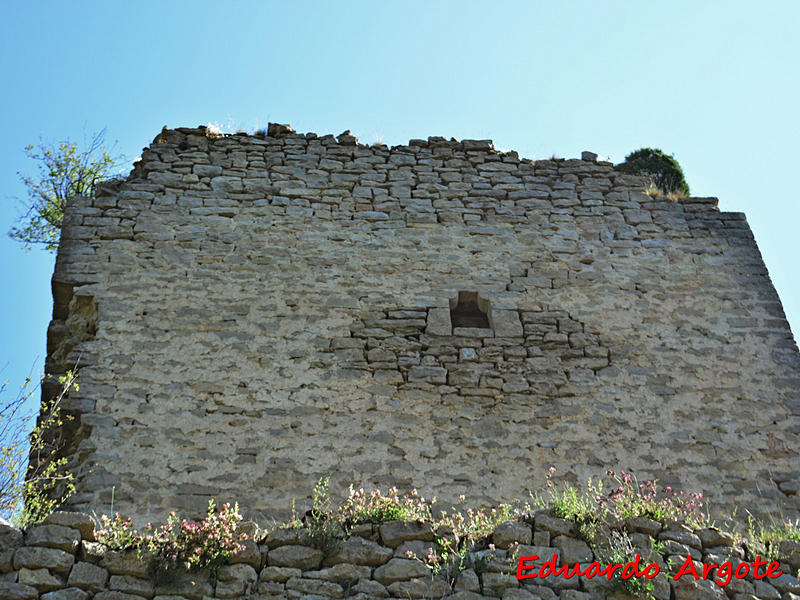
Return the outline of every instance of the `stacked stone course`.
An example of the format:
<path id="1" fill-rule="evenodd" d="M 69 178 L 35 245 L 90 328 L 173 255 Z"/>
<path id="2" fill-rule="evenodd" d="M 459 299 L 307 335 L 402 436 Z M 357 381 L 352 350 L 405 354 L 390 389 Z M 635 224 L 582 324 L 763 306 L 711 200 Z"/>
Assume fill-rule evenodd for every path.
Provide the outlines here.
<path id="1" fill-rule="evenodd" d="M 429 527 L 418 523 L 397 521 L 359 526 L 328 555 L 302 541 L 302 532 L 278 528 L 265 535 L 256 534 L 230 562 L 221 568 L 215 581 L 202 572 L 177 571 L 153 577 L 147 554 L 110 550 L 95 540 L 93 519 L 80 513 L 54 513 L 42 524 L 24 532 L 0 523 L 0 598 L 7 600 L 199 600 L 207 598 L 263 600 L 284 598 L 295 599 L 449 598 L 456 600 L 499 598 L 506 600 L 624 600 L 630 596 L 602 577 L 516 579 L 516 556 L 539 556 L 538 565 L 556 553 L 559 565 L 603 561 L 575 532 L 572 523 L 543 510 L 536 514 L 533 524 L 511 521 L 499 525 L 489 541 L 496 548 L 476 552 L 485 568 L 465 568 L 453 581 L 433 576 L 426 565 L 408 556 L 408 552 L 424 557 L 435 536 Z M 653 593 L 657 600 L 794 600 L 800 596 L 800 581 L 793 575 L 800 567 L 800 542 L 784 541 L 781 546 L 783 576 L 757 580 L 751 575 L 722 586 L 686 575 L 672 581 L 671 576 L 690 554 L 696 562 L 737 565 L 755 559 L 731 535 L 715 529 L 692 530 L 680 525 L 666 526 L 641 516 L 624 523 L 643 565 L 652 561 L 661 567 Z M 662 554 L 651 552 L 651 537 L 663 543 Z"/>
<path id="2" fill-rule="evenodd" d="M 79 364 L 81 392 L 71 394 L 65 408 L 76 417 L 61 432 L 79 490 L 70 501 L 77 509 L 107 511 L 113 494 L 118 509 L 140 522 L 162 519 L 169 509 L 200 517 L 210 499 L 239 502 L 249 516 L 286 518 L 292 498 L 302 501 L 320 477 L 331 475 L 331 490 L 341 492 L 349 485 L 427 489 L 448 503 L 465 493 L 475 503 L 510 501 L 542 486 L 548 466 L 575 485 L 610 468 L 624 468 L 669 486 L 706 491 L 719 509 L 738 504 L 760 514 L 798 515 L 800 424 L 800 355 L 743 214 L 719 212 L 716 198 L 671 199 L 644 194 L 646 179 L 622 174 L 588 153 L 585 160 L 526 161 L 513 152 L 497 152 L 489 140 L 414 139 L 405 146 L 362 145 L 348 132 L 337 137 L 297 133 L 275 124 L 262 136 L 212 136 L 206 128 L 165 130 L 147 147 L 128 178 L 99 185 L 95 199 L 75 198 L 67 205 L 53 283 L 54 313 L 48 334 L 47 373 L 57 374 Z M 477 293 L 486 310 L 490 328 L 452 327 L 451 312 L 460 292 Z"/>

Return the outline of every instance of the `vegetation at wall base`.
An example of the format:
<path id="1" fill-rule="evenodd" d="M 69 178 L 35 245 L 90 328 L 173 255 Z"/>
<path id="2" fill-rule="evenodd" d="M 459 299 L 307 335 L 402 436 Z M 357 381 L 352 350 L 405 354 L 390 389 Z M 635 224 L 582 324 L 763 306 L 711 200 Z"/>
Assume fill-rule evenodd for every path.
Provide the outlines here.
<path id="1" fill-rule="evenodd" d="M 429 527 L 433 538 L 423 556 L 407 551 L 406 556 L 424 563 L 433 578 L 445 581 L 452 588 L 465 569 L 480 573 L 506 560 L 511 568 L 519 554 L 519 541 L 499 551 L 492 540 L 499 525 L 515 520 L 533 525 L 542 514 L 562 518 L 572 523 L 574 532 L 592 548 L 598 562 L 624 563 L 647 551 L 636 547 L 627 531 L 628 520 L 643 518 L 673 527 L 682 525 L 694 530 L 714 527 L 705 510 L 702 492 L 691 493 L 660 486 L 656 480 L 640 483 L 631 472 L 606 470 L 605 479 L 589 480 L 584 489 L 554 482 L 555 468 L 549 468 L 545 492 L 531 495 L 529 500 L 481 508 L 455 508 L 435 510 L 437 499 L 427 500 L 415 490 L 402 495 L 395 487 L 385 492 L 351 488 L 343 503 L 335 503 L 329 492 L 329 478 L 321 478 L 312 492 L 312 507 L 299 519 L 296 513 L 286 527 L 294 532 L 297 543 L 316 547 L 327 556 L 338 553 L 343 543 L 360 526 L 402 521 Z M 214 580 L 219 569 L 241 550 L 248 537 L 243 531 L 238 505 L 217 507 L 211 499 L 205 520 L 194 522 L 171 513 L 165 524 L 136 530 L 132 520 L 117 513 L 112 517 L 103 516 L 95 538 L 112 550 L 133 550 L 150 563 L 150 573 L 156 580 L 182 569 L 205 571 Z M 61 377 L 62 391 L 42 414 L 30 437 L 32 464 L 23 480 L 25 444 L 19 437 L 19 428 L 9 431 L 10 418 L 3 420 L 0 489 L 4 513 L 13 512 L 16 524 L 26 529 L 42 521 L 75 490 L 72 475 L 65 470 L 64 459 L 57 459 L 57 449 L 47 443 L 47 432 L 62 423 L 61 404 L 68 391 L 78 389 L 73 372 Z M 735 533 L 753 559 L 757 554 L 770 560 L 782 560 L 782 542 L 800 542 L 800 522 L 763 523 L 749 516 L 746 531 Z M 610 584 L 638 598 L 653 598 L 653 582 L 639 578 L 628 579 L 616 578 Z M 0 416 L 13 417 L 30 391 L 3 406 Z M 663 542 L 650 538 L 650 555 L 663 554 Z"/>
<path id="2" fill-rule="evenodd" d="M 645 562 L 662 561 L 662 570 L 656 579 L 624 578 L 614 571 L 608 584 L 608 591 L 617 589 L 635 598 L 653 599 L 656 587 L 667 581 L 674 566 L 667 560 L 666 543 L 649 535 L 637 540 L 627 520 L 659 513 L 662 528 L 686 531 L 682 526 L 695 530 L 709 527 L 710 521 L 695 519 L 698 494 L 669 494 L 654 482 L 635 484 L 636 479 L 629 473 L 610 471 L 612 480 L 620 485 L 604 493 L 601 481 L 590 482 L 584 490 L 567 485 L 559 487 L 554 484 L 532 501 L 480 508 L 434 511 L 435 500 L 427 501 L 416 492 L 401 494 L 393 488 L 390 492 L 352 490 L 342 504 L 335 503 L 329 493 L 329 478 L 320 479 L 312 494 L 312 508 L 301 518 L 296 517 L 284 528 L 295 533 L 296 544 L 316 547 L 328 556 L 337 554 L 345 540 L 362 524 L 378 525 L 398 521 L 429 527 L 433 537 L 422 556 L 407 550 L 406 557 L 420 562 L 428 568 L 432 581 L 441 580 L 452 590 L 464 570 L 471 570 L 478 574 L 489 571 L 513 573 L 521 550 L 520 541 L 506 542 L 502 549 L 495 546 L 498 526 L 515 521 L 530 524 L 541 518 L 559 517 L 571 521 L 578 536 L 585 539 L 599 564 L 624 564 L 634 560 L 638 553 Z M 217 570 L 237 552 L 246 536 L 242 535 L 241 516 L 236 508 L 225 505 L 217 512 L 212 501 L 206 519 L 194 524 L 171 514 L 166 525 L 135 531 L 131 520 L 117 515 L 112 518 L 102 517 L 103 529 L 97 532 L 97 539 L 112 549 L 133 549 L 157 566 L 150 574 L 167 573 L 181 568 L 207 571 L 214 578 Z M 735 535 L 753 559 L 757 553 L 772 560 L 784 559 L 779 552 L 781 540 L 800 540 L 800 523 L 764 526 L 752 519 L 747 533 Z M 593 536 L 584 537 L 580 528 L 587 523 L 594 524 Z M 640 507 L 632 508 L 632 497 L 644 496 Z M 653 506 L 659 504 L 677 512 L 653 511 Z M 687 499 L 682 508 L 677 505 L 682 497 Z M 615 504 L 609 502 L 621 497 L 625 499 Z"/>
<path id="3" fill-rule="evenodd" d="M 201 521 L 195 522 L 180 518 L 173 512 L 169 516 L 166 524 L 156 527 L 149 524 L 140 532 L 134 528 L 132 520 L 117 513 L 112 518 L 102 515 L 101 520 L 102 529 L 96 532 L 97 539 L 112 549 L 136 549 L 142 557 L 146 554 L 153 557 L 153 573 L 158 577 L 183 567 L 205 571 L 214 579 L 219 568 L 224 564 L 238 551 L 244 548 L 241 542 L 247 539 L 247 535 L 238 529 L 242 519 L 237 505 L 224 504 L 218 511 L 213 498 L 208 505 L 207 517 Z"/>
<path id="4" fill-rule="evenodd" d="M 329 477 L 319 479 L 312 492 L 312 508 L 300 519 L 296 514 L 294 502 L 292 508 L 292 518 L 289 526 L 297 532 L 298 538 L 323 551 L 326 555 L 335 553 L 341 545 L 341 541 L 347 532 L 343 519 L 330 519 L 333 509 L 333 504 L 328 492 L 329 484 Z"/>

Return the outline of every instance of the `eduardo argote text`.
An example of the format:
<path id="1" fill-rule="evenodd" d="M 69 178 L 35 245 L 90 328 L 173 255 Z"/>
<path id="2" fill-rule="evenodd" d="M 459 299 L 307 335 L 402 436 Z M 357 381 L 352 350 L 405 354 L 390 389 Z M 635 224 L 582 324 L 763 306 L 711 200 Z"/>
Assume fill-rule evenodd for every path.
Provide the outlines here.
<path id="1" fill-rule="evenodd" d="M 572 565 L 566 564 L 558 567 L 558 554 L 554 553 L 550 558 L 539 564 L 535 563 L 541 558 L 537 555 L 518 557 L 517 580 L 537 578 L 560 577 L 568 579 L 579 575 L 587 578 L 604 577 L 610 580 L 619 571 L 619 577 L 626 580 L 634 577 L 652 579 L 660 573 L 660 566 L 655 563 L 648 563 L 642 566 L 641 557 L 638 553 L 633 560 L 624 564 L 616 563 L 601 564 L 595 561 L 584 565 L 577 563 Z M 696 579 L 710 579 L 720 586 L 726 586 L 734 579 L 743 579 L 752 573 L 753 579 L 776 578 L 783 574 L 778 561 L 767 561 L 758 556 L 751 562 L 741 562 L 735 565 L 730 561 L 720 563 L 695 563 L 688 555 L 672 579 L 676 580 L 687 575 Z"/>

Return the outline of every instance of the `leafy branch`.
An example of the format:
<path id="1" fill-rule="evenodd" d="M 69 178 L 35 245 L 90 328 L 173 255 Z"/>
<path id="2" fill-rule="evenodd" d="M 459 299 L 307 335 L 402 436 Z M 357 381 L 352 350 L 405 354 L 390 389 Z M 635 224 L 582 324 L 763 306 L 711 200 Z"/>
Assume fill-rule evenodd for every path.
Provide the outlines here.
<path id="1" fill-rule="evenodd" d="M 62 402 L 71 389 L 77 391 L 76 373 L 69 371 L 59 378 L 61 389 L 57 397 L 43 405 L 36 424 L 28 435 L 34 415 L 25 413 L 24 406 L 35 390 L 29 389 L 32 380 L 28 378 L 17 395 L 0 406 L 0 516 L 11 517 L 20 526 L 26 526 L 41 521 L 75 492 L 73 476 L 66 468 L 67 457 L 58 457 L 58 447 L 53 443 L 54 431 L 73 417 L 62 414 Z M 0 386 L 0 393 L 5 391 L 6 385 Z"/>
<path id="2" fill-rule="evenodd" d="M 93 134 L 83 150 L 79 149 L 76 143 L 66 140 L 51 144 L 41 141 L 37 144 L 30 144 L 24 148 L 25 155 L 37 163 L 38 175 L 34 177 L 18 172 L 18 176 L 27 189 L 27 198 L 23 203 L 26 212 L 20 217 L 18 226 L 11 227 L 8 236 L 21 242 L 27 250 L 34 244 L 43 244 L 47 250 L 53 251 L 57 248 L 65 205 L 68 199 L 75 196 L 94 196 L 97 183 L 112 176 L 116 167 L 124 158 L 121 154 L 114 154 L 114 148 L 107 148 L 104 141 L 105 133 L 104 129 Z"/>

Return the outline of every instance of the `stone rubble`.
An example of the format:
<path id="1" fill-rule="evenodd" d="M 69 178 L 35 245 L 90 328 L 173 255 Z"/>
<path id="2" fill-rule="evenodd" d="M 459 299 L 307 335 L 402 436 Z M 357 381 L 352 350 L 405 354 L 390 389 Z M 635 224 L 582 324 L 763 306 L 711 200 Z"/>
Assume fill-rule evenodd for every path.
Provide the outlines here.
<path id="1" fill-rule="evenodd" d="M 493 543 L 497 549 L 476 552 L 475 568 L 463 568 L 454 580 L 434 577 L 422 561 L 395 554 L 394 548 L 430 546 L 433 533 L 420 523 L 394 522 L 362 527 L 362 533 L 374 539 L 355 536 L 344 541 L 335 553 L 325 557 L 321 550 L 299 543 L 296 531 L 279 528 L 257 542 L 259 560 L 227 564 L 220 568 L 215 582 L 204 573 L 180 572 L 152 580 L 147 561 L 134 551 L 121 552 L 86 545 L 94 540 L 94 530 L 84 526 L 68 533 L 84 542 L 64 551 L 31 544 L 61 544 L 65 531 L 39 527 L 24 533 L 7 525 L 0 525 L 0 552 L 11 552 L 14 564 L 0 564 L 0 600 L 107 600 L 304 599 L 315 600 L 350 598 L 355 600 L 424 598 L 530 600 L 624 600 L 630 597 L 603 578 L 574 577 L 517 580 L 515 557 L 538 555 L 542 562 L 557 553 L 559 564 L 580 562 L 583 567 L 599 558 L 571 527 L 567 532 L 547 510 L 535 513 L 532 523 L 513 521 L 500 524 L 486 543 Z M 796 542 L 787 541 L 785 560 L 780 564 L 785 574 L 775 579 L 755 580 L 751 575 L 724 586 L 686 576 L 675 581 L 667 575 L 656 577 L 654 595 L 657 600 L 702 600 L 714 598 L 737 600 L 794 600 L 800 592 L 800 582 L 794 575 L 800 567 Z M 686 556 L 678 556 L 675 567 L 666 566 L 667 554 L 652 554 L 649 534 L 663 541 L 683 540 L 699 553 L 696 561 L 708 563 L 731 559 L 735 567 L 745 559 L 745 549 L 729 534 L 713 529 L 690 531 L 685 528 L 638 520 L 638 526 L 650 532 L 633 545 L 642 556 L 642 564 L 657 562 L 665 572 L 674 574 Z M 559 532 L 550 545 L 532 546 L 526 542 L 547 539 L 556 525 Z M 89 519 L 78 513 L 58 513 L 57 519 Z M 722 549 L 729 549 L 725 557 L 719 554 Z"/>

